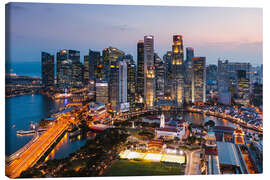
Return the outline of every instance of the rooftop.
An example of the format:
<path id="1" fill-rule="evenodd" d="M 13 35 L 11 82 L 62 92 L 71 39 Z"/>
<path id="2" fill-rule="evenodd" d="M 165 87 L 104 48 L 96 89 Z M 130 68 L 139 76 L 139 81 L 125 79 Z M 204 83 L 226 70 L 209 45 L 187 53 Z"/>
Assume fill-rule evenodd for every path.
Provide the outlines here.
<path id="1" fill-rule="evenodd" d="M 236 148 L 234 144 L 229 142 L 217 142 L 219 160 L 220 164 L 232 165 L 236 166 L 240 166 L 240 163 Z"/>

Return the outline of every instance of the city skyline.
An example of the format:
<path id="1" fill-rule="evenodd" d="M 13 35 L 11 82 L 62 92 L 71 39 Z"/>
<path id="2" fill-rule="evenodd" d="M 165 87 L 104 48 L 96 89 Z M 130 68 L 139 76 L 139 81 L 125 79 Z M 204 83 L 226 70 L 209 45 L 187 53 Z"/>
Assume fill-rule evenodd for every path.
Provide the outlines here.
<path id="1" fill-rule="evenodd" d="M 263 81 L 261 15 L 262 9 L 147 6 L 132 6 L 65 4 L 9 3 L 6 7 L 6 59 L 5 90 L 5 175 L 10 178 L 71 177 L 170 175 L 255 174 L 263 173 Z"/>
<path id="2" fill-rule="evenodd" d="M 256 8 L 218 8 L 196 7 L 177 7 L 155 6 L 131 6 L 109 5 L 94 5 L 54 4 L 11 3 L 10 20 L 10 52 L 11 58 L 7 54 L 6 60 L 12 63 L 21 62 L 38 62 L 40 59 L 40 52 L 45 51 L 55 55 L 58 50 L 63 49 L 73 49 L 78 50 L 82 53 L 80 59 L 83 63 L 83 55 L 87 55 L 89 49 L 96 51 L 101 51 L 108 46 L 112 46 L 131 54 L 137 61 L 137 41 L 141 39 L 144 35 L 151 34 L 155 37 L 155 51 L 161 58 L 167 51 L 171 50 L 171 36 L 177 34 L 183 35 L 184 41 L 184 48 L 192 46 L 195 50 L 195 56 L 205 56 L 207 59 L 207 64 L 216 64 L 219 57 L 222 59 L 227 59 L 233 62 L 249 62 L 253 65 L 262 65 L 262 9 Z M 105 14 L 101 14 L 101 9 L 104 10 Z M 74 13 L 67 13 L 70 11 Z"/>

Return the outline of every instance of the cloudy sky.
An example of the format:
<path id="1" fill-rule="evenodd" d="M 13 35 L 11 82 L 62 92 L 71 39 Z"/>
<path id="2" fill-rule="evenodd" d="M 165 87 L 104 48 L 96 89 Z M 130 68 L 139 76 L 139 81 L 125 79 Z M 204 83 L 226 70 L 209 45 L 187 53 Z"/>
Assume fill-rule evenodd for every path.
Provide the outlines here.
<path id="1" fill-rule="evenodd" d="M 60 49 L 75 49 L 81 51 L 81 60 L 83 60 L 83 56 L 87 55 L 88 49 L 96 50 L 100 51 L 109 46 L 113 46 L 133 55 L 136 60 L 137 56 L 137 51 L 136 47 L 138 40 L 143 39 L 144 35 L 149 34 L 154 35 L 155 46 L 155 50 L 161 58 L 169 50 L 171 50 L 172 38 L 173 34 L 179 34 L 183 35 L 184 47 L 191 47 L 195 48 L 195 56 L 206 56 L 207 64 L 216 63 L 218 58 L 225 59 L 237 62 L 250 62 L 255 65 L 262 63 L 262 9 L 254 8 L 217 8 L 195 7 L 134 6 L 101 5 L 52 4 L 26 3 L 11 3 L 7 5 L 6 17 L 7 19 L 7 32 L 6 36 L 10 37 L 6 47 L 10 50 L 7 51 L 6 60 L 13 62 L 41 61 L 41 51 L 45 51 L 54 54 Z"/>

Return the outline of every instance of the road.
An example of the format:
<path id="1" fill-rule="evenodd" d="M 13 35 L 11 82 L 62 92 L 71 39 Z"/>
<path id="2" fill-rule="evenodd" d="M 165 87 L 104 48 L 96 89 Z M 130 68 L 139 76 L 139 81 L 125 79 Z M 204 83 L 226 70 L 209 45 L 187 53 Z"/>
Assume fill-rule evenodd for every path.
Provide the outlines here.
<path id="1" fill-rule="evenodd" d="M 23 152 L 21 154 L 18 158 L 14 160 L 6 166 L 6 175 L 10 177 L 11 178 L 15 178 L 19 176 L 20 176 L 21 172 L 33 166 L 43 155 L 58 138 L 61 134 L 65 131 L 69 124 L 69 120 L 65 117 L 61 117 L 58 121 L 57 123 L 56 123 L 39 137 L 34 143 Z"/>
<path id="2" fill-rule="evenodd" d="M 186 151 L 187 161 L 185 172 L 185 175 L 199 175 L 200 173 L 200 154 L 201 150 L 194 150 L 192 151 Z"/>

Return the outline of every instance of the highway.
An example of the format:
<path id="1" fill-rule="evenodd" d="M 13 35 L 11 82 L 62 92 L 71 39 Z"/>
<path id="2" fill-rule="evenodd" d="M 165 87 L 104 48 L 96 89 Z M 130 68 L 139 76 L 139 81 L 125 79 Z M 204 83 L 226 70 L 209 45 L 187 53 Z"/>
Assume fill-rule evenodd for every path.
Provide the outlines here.
<path id="1" fill-rule="evenodd" d="M 19 176 L 20 176 L 21 172 L 33 166 L 44 154 L 59 137 L 67 128 L 70 122 L 68 117 L 63 117 L 61 116 L 55 124 L 45 132 L 33 143 L 23 152 L 18 157 L 8 164 L 6 166 L 6 175 L 11 178 L 15 178 Z"/>

